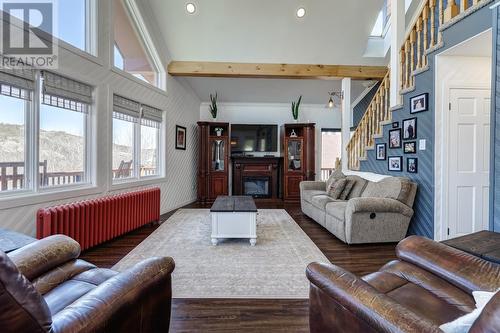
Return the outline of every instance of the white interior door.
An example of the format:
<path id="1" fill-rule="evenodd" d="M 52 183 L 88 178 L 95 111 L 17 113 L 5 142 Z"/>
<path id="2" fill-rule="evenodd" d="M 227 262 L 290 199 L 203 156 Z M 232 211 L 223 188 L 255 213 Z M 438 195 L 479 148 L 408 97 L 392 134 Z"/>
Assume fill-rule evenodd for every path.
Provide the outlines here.
<path id="1" fill-rule="evenodd" d="M 448 204 L 448 238 L 451 238 L 487 229 L 489 221 L 489 174 L 490 152 L 490 91 L 486 89 L 450 89 L 449 136 L 447 144 L 449 154 L 448 167 L 449 171 Z"/>

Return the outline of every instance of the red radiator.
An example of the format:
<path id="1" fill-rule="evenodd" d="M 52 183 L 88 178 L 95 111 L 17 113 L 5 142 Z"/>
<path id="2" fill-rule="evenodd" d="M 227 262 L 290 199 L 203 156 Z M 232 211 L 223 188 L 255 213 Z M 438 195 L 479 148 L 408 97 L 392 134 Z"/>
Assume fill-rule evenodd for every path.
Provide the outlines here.
<path id="1" fill-rule="evenodd" d="M 116 195 L 41 209 L 37 213 L 37 238 L 39 239 L 56 234 L 64 234 L 79 242 L 82 250 L 92 247 L 154 221 L 159 221 L 160 213 L 160 188 L 154 188 L 134 192 L 124 193 Z"/>

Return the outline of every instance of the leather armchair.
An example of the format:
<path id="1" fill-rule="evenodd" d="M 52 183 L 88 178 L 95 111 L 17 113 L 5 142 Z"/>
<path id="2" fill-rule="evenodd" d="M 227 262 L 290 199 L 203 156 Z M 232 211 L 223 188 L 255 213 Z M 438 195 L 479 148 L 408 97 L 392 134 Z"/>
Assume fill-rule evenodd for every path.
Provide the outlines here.
<path id="1" fill-rule="evenodd" d="M 171 274 L 174 269 L 174 262 L 172 258 L 153 258 L 145 260 L 121 274 L 112 270 L 99 268 L 78 258 L 80 251 L 79 243 L 63 235 L 55 235 L 28 245 L 7 255 L 0 251 L 0 332 L 49 332 L 53 333 L 66 332 L 168 332 L 170 320 L 171 300 Z"/>
<path id="2" fill-rule="evenodd" d="M 395 250 L 399 259 L 388 263 L 377 272 L 359 278 L 337 266 L 326 264 L 311 263 L 307 269 L 307 276 L 311 283 L 310 292 L 310 329 L 312 333 L 329 332 L 441 332 L 439 326 L 474 310 L 475 304 L 471 292 L 476 290 L 495 291 L 500 287 L 500 266 L 442 244 L 417 236 L 412 236 L 400 242 Z M 494 314 L 500 311 L 494 304 L 499 304 L 500 296 L 498 292 L 474 325 L 477 332 L 486 326 L 492 332 L 500 329 L 500 321 Z"/>

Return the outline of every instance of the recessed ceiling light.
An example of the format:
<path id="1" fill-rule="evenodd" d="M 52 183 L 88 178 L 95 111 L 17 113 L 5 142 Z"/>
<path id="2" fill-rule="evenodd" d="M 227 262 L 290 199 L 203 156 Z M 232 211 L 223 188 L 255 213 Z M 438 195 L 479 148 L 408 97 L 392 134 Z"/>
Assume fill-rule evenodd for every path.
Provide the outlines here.
<path id="1" fill-rule="evenodd" d="M 301 7 L 299 9 L 298 7 L 296 14 L 298 18 L 303 18 L 305 16 L 306 12 L 305 8 Z"/>
<path id="2" fill-rule="evenodd" d="M 186 5 L 186 9 L 189 14 L 194 14 L 196 10 L 196 6 L 192 3 L 187 3 Z"/>

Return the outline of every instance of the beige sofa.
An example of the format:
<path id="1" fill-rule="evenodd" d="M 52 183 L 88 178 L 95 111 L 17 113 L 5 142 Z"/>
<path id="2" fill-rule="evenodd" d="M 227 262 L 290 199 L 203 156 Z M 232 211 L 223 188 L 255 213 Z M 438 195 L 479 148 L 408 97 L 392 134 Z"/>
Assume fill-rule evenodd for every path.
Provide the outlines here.
<path id="1" fill-rule="evenodd" d="M 345 201 L 332 199 L 326 192 L 326 182 L 314 181 L 305 181 L 300 183 L 301 201 L 302 212 L 313 219 L 341 240 L 349 244 L 392 242 L 397 242 L 405 238 L 409 224 L 414 212 L 412 208 L 417 190 L 417 184 L 404 177 L 389 177 L 377 182 L 372 182 L 358 176 L 349 175 L 347 179 L 356 180 L 353 188 Z"/>

